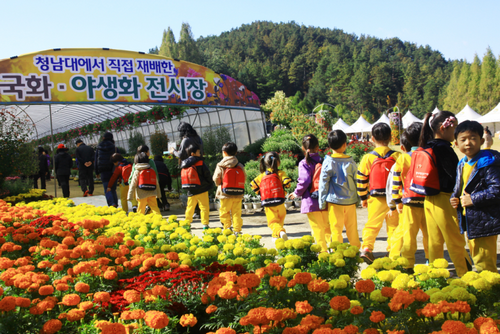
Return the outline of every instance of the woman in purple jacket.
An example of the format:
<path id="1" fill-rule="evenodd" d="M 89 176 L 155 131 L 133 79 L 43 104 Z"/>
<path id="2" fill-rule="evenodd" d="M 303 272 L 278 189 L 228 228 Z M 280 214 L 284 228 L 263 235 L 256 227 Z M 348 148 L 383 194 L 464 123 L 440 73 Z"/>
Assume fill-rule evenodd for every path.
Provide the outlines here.
<path id="1" fill-rule="evenodd" d="M 331 240 L 331 233 L 327 210 L 320 210 L 318 202 L 318 185 L 313 179 L 316 169 L 318 169 L 318 177 L 321 170 L 322 157 L 319 154 L 319 143 L 316 136 L 309 134 L 304 137 L 302 143 L 302 148 L 305 154 L 305 158 L 299 163 L 299 175 L 296 189 L 289 197 L 293 199 L 302 195 L 301 213 L 307 214 L 312 231 L 317 243 L 321 246 L 322 252 L 328 251 L 328 244 Z M 316 180 L 319 181 L 319 176 Z"/>

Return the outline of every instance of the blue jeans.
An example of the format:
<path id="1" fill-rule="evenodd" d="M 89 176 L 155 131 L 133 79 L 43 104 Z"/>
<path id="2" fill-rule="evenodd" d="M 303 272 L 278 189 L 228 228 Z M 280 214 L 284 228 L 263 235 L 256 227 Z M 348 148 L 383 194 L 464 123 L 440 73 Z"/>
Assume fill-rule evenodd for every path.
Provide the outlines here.
<path id="1" fill-rule="evenodd" d="M 118 204 L 118 199 L 116 189 L 117 185 L 116 181 L 111 188 L 110 192 L 105 191 L 107 190 L 109 181 L 112 175 L 112 172 L 101 172 L 100 176 L 102 181 L 105 193 L 105 195 L 108 206 L 117 206 Z"/>

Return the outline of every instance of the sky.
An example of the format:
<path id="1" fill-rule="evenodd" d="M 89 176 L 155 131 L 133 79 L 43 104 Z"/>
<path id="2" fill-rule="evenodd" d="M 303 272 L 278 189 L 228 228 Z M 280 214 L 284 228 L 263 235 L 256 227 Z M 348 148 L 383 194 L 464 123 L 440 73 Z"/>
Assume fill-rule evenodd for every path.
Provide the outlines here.
<path id="1" fill-rule="evenodd" d="M 147 52 L 151 47 L 160 46 L 163 31 L 170 27 L 178 40 L 182 22 L 189 22 L 194 37 L 217 35 L 256 21 L 289 22 L 294 21 L 300 25 L 337 29 L 359 36 L 363 34 L 381 38 L 391 38 L 395 37 L 440 51 L 446 59 L 465 59 L 471 63 L 476 53 L 481 59 L 489 46 L 498 59 L 500 52 L 500 41 L 498 24 L 499 0 L 454 1 L 442 0 L 395 1 L 367 0 L 277 1 L 273 0 L 229 1 L 201 1 L 195 0 L 175 1 L 123 0 L 119 1 L 103 0 L 63 0 L 0 0 L 1 15 L 0 22 L 0 59 L 53 48 L 106 48 Z"/>

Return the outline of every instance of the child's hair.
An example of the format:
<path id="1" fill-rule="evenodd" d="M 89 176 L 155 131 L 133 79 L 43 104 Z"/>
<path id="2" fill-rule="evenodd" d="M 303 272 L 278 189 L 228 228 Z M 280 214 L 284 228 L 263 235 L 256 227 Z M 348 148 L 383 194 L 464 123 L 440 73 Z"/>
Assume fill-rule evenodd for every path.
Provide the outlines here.
<path id="1" fill-rule="evenodd" d="M 137 149 L 137 153 L 143 152 L 145 153 L 149 151 L 149 147 L 146 145 L 140 145 Z"/>
<path id="2" fill-rule="evenodd" d="M 422 123 L 418 122 L 414 122 L 402 133 L 401 138 L 401 143 L 404 147 L 407 152 L 410 152 L 412 147 L 418 146 L 419 139 L 422 127 Z"/>
<path id="3" fill-rule="evenodd" d="M 142 163 L 149 163 L 149 158 L 145 152 L 140 152 L 136 154 L 134 158 L 134 162 L 135 164 Z"/>
<path id="4" fill-rule="evenodd" d="M 195 153 L 199 150 L 200 150 L 200 147 L 197 145 L 193 143 L 194 144 L 191 144 L 185 149 L 188 156 L 188 157 Z"/>
<path id="5" fill-rule="evenodd" d="M 161 155 L 155 155 L 153 160 L 156 161 L 162 161 L 163 163 L 163 156 Z"/>
<path id="6" fill-rule="evenodd" d="M 229 143 L 224 144 L 222 148 L 222 151 L 226 152 L 229 156 L 235 156 L 238 150 L 237 146 L 236 144 L 232 142 L 227 142 Z"/>
<path id="7" fill-rule="evenodd" d="M 449 111 L 441 111 L 435 114 L 429 113 L 428 112 L 425 116 L 422 129 L 420 136 L 419 142 L 419 146 L 422 147 L 426 146 L 428 141 L 434 139 L 435 134 L 438 130 L 442 124 L 447 118 L 451 117 L 455 118 L 455 114 Z"/>
<path id="8" fill-rule="evenodd" d="M 478 134 L 481 139 L 484 133 L 484 129 L 482 125 L 479 123 L 480 122 L 467 120 L 460 123 L 455 130 L 454 136 L 456 140 L 459 134 L 468 131 Z"/>
<path id="9" fill-rule="evenodd" d="M 280 160 L 278 153 L 274 152 L 268 152 L 261 158 L 260 163 L 260 172 L 262 173 L 266 171 L 267 169 L 271 169 L 273 173 L 277 173 L 278 171 L 278 167 Z"/>
<path id="10" fill-rule="evenodd" d="M 306 162 L 309 164 L 313 164 L 313 160 L 310 158 L 310 154 L 309 149 L 314 149 L 319 147 L 319 142 L 316 136 L 312 134 L 308 134 L 303 138 L 302 143 L 303 148 L 306 150 L 305 155 Z"/>
<path id="11" fill-rule="evenodd" d="M 372 128 L 372 135 L 374 139 L 378 142 L 387 144 L 390 142 L 391 138 L 391 129 L 389 125 L 385 123 L 376 123 Z"/>
<path id="12" fill-rule="evenodd" d="M 334 150 L 341 148 L 347 141 L 347 137 L 345 133 L 341 130 L 340 129 L 338 130 L 334 130 L 329 133 L 328 138 L 328 143 L 330 148 Z"/>
<path id="13" fill-rule="evenodd" d="M 113 163 L 120 162 L 124 159 L 122 155 L 119 153 L 114 153 L 111 157 L 112 164 Z"/>

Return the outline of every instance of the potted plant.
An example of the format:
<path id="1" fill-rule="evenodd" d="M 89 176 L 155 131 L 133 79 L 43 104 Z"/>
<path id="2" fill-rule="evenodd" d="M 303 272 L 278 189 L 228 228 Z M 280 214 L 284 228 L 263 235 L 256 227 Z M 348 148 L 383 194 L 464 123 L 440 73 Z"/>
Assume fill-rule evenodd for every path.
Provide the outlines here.
<path id="1" fill-rule="evenodd" d="M 247 210 L 252 209 L 252 198 L 250 194 L 245 194 L 243 198 L 243 204 L 245 209 Z"/>
<path id="2" fill-rule="evenodd" d="M 210 210 L 213 210 L 217 209 L 215 207 L 215 198 L 213 197 L 209 197 L 209 206 Z"/>
<path id="3" fill-rule="evenodd" d="M 164 133 L 166 132 L 162 131 L 156 130 L 150 137 L 151 150 L 154 156 L 155 155 L 163 155 L 163 152 L 168 150 L 168 141 L 169 143 L 168 136 Z"/>
<path id="4" fill-rule="evenodd" d="M 215 199 L 215 209 L 218 210 L 220 209 L 220 203 L 219 199 Z"/>
<path id="5" fill-rule="evenodd" d="M 259 195 L 252 197 L 253 207 L 255 210 L 260 209 L 262 208 L 261 199 L 260 195 Z"/>
<path id="6" fill-rule="evenodd" d="M 289 195 L 288 193 L 287 196 L 285 198 L 285 208 L 287 209 L 291 208 L 291 207 L 293 203 L 294 202 L 290 199 L 288 195 Z"/>
<path id="7" fill-rule="evenodd" d="M 300 208 L 301 206 L 301 201 L 302 201 L 301 197 L 296 197 L 294 200 L 294 204 L 296 208 Z"/>

